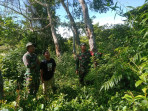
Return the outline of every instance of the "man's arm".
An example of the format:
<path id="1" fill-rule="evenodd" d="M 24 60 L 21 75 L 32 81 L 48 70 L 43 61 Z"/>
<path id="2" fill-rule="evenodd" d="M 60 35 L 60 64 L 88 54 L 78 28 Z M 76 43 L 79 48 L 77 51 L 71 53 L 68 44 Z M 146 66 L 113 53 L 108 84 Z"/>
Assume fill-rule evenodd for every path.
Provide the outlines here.
<path id="1" fill-rule="evenodd" d="M 37 64 L 40 65 L 40 62 L 38 58 L 37 59 Z"/>
<path id="2" fill-rule="evenodd" d="M 79 62 L 79 57 L 77 55 L 76 62 L 76 74 L 78 74 Z"/>
<path id="3" fill-rule="evenodd" d="M 24 65 L 28 68 L 31 68 L 30 58 L 28 56 L 24 55 L 23 58 Z"/>
<path id="4" fill-rule="evenodd" d="M 56 63 L 54 59 L 53 60 L 53 72 L 55 72 L 56 68 Z"/>
<path id="5" fill-rule="evenodd" d="M 41 62 L 40 65 L 40 73 L 42 84 L 44 82 L 43 77 L 43 62 Z"/>
<path id="6" fill-rule="evenodd" d="M 44 82 L 43 77 L 43 70 L 41 68 L 40 71 L 41 78 L 42 84 Z"/>

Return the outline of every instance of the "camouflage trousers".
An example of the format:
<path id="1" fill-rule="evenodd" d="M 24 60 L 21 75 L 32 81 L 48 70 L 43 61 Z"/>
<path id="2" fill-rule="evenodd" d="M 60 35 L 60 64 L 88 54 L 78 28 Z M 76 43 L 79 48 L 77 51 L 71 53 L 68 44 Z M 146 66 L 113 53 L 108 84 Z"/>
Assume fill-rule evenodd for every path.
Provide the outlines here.
<path id="1" fill-rule="evenodd" d="M 26 86 L 28 94 L 35 96 L 36 96 L 36 94 L 39 88 L 40 82 L 40 77 L 39 76 L 35 76 L 35 73 L 33 77 L 33 74 L 30 74 L 25 76 L 26 82 Z"/>
<path id="2" fill-rule="evenodd" d="M 79 81 L 81 85 L 84 85 L 85 84 L 84 79 L 88 72 L 79 72 Z"/>

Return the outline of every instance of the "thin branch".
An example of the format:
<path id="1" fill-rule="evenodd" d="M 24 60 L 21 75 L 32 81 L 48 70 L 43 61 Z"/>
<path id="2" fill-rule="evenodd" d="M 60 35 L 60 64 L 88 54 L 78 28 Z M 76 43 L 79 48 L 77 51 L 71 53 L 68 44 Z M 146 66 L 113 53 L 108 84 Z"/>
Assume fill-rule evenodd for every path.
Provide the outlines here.
<path id="1" fill-rule="evenodd" d="M 37 0 L 35 0 L 35 2 L 45 7 L 47 7 L 47 4 L 41 2 Z"/>
<path id="2" fill-rule="evenodd" d="M 3 5 L 5 4 L 5 7 L 7 3 L 7 7 L 9 5 L 10 5 L 16 8 L 16 9 L 20 9 L 20 11 L 25 11 L 25 9 L 21 8 L 19 7 L 21 6 L 17 6 L 9 2 L 6 2 L 0 1 L 0 4 L 4 4 Z M 11 6 L 9 6 L 9 7 L 10 7 Z"/>
<path id="3" fill-rule="evenodd" d="M 28 30 L 29 29 L 31 31 L 41 31 L 47 28 L 52 24 L 50 23 L 44 27 L 36 30 L 37 29 L 33 28 L 32 23 L 33 20 L 40 20 L 44 19 L 45 20 L 49 20 L 46 18 L 30 18 L 28 17 L 24 14 L 23 13 L 16 10 L 9 6 L 8 6 L 5 4 L 0 3 L 1 6 L 8 8 L 17 13 L 21 15 L 27 19 L 28 21 L 29 19 L 30 24 L 30 28 L 25 29 Z M 44 4 L 36 0 L 35 0 L 36 2 L 37 3 L 43 6 L 47 7 L 49 5 L 45 4 Z M 19 6 L 19 8 L 21 12 L 21 8 Z"/>
<path id="4" fill-rule="evenodd" d="M 8 5 L 2 4 L 0 2 L 0 5 L 10 9 L 15 12 L 23 16 L 30 21 L 31 19 L 27 17 L 27 16 L 20 12 L 16 10 L 11 7 L 7 6 Z"/>
<path id="5" fill-rule="evenodd" d="M 20 8 L 21 4 L 20 6 L 20 0 L 18 0 L 19 5 L 19 9 L 22 14 L 21 6 Z"/>
<path id="6" fill-rule="evenodd" d="M 30 6 L 30 10 L 33 15 L 32 15 L 34 18 L 34 14 L 36 16 L 38 16 L 38 18 L 42 18 L 33 6 L 34 5 L 30 2 L 29 1 Z M 37 3 L 35 2 L 34 2 L 35 4 Z"/>
<path id="7" fill-rule="evenodd" d="M 46 18 L 30 18 L 33 20 L 49 20 Z"/>
<path id="8" fill-rule="evenodd" d="M 35 30 L 32 31 L 41 31 L 47 29 L 51 24 L 49 22 L 49 24 L 42 28 Z"/>

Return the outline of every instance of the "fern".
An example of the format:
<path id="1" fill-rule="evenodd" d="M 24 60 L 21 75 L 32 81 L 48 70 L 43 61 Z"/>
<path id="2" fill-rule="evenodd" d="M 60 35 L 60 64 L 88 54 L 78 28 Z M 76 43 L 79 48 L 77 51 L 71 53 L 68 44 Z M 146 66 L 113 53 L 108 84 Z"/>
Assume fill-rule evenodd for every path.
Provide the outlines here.
<path id="1" fill-rule="evenodd" d="M 107 81 L 101 86 L 100 91 L 102 91 L 102 89 L 108 90 L 108 89 L 112 88 L 119 83 L 122 78 L 122 77 L 121 73 L 120 75 L 116 75 L 116 74 L 112 76 L 110 80 Z"/>

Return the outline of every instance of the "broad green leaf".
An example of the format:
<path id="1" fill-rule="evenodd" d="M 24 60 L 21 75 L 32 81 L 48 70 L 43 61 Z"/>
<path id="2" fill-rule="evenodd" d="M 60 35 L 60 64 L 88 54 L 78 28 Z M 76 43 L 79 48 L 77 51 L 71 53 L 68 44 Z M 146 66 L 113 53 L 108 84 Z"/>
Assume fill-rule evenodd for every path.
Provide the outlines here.
<path id="1" fill-rule="evenodd" d="M 127 106 L 124 106 L 123 109 L 123 111 L 127 111 Z"/>
<path id="2" fill-rule="evenodd" d="M 139 95 L 135 97 L 135 100 L 145 99 L 146 97 L 142 95 Z"/>
<path id="3" fill-rule="evenodd" d="M 143 38 L 144 38 L 148 35 L 148 31 L 144 34 Z"/>
<path id="4" fill-rule="evenodd" d="M 143 81 L 142 80 L 138 80 L 135 84 L 136 88 L 137 87 L 143 83 Z"/>
<path id="5" fill-rule="evenodd" d="M 141 24 L 147 23 L 146 22 L 148 19 L 148 18 L 146 18 L 142 20 Z"/>
<path id="6" fill-rule="evenodd" d="M 146 61 L 148 58 L 145 56 L 141 58 L 140 61 Z"/>
<path id="7" fill-rule="evenodd" d="M 148 15 L 148 13 L 145 13 L 141 15 L 140 17 L 142 20 L 143 17 Z"/>
<path id="8" fill-rule="evenodd" d="M 142 90 L 145 94 L 147 90 L 147 88 L 144 88 Z"/>
<path id="9" fill-rule="evenodd" d="M 142 74 L 139 78 L 144 82 L 148 81 L 147 80 L 147 75 L 146 74 L 148 73 L 146 73 Z"/>
<path id="10" fill-rule="evenodd" d="M 123 98 L 122 96 L 122 99 L 125 99 L 131 102 L 132 102 L 132 98 L 133 100 L 132 96 L 131 96 L 127 94 L 125 94 Z"/>

